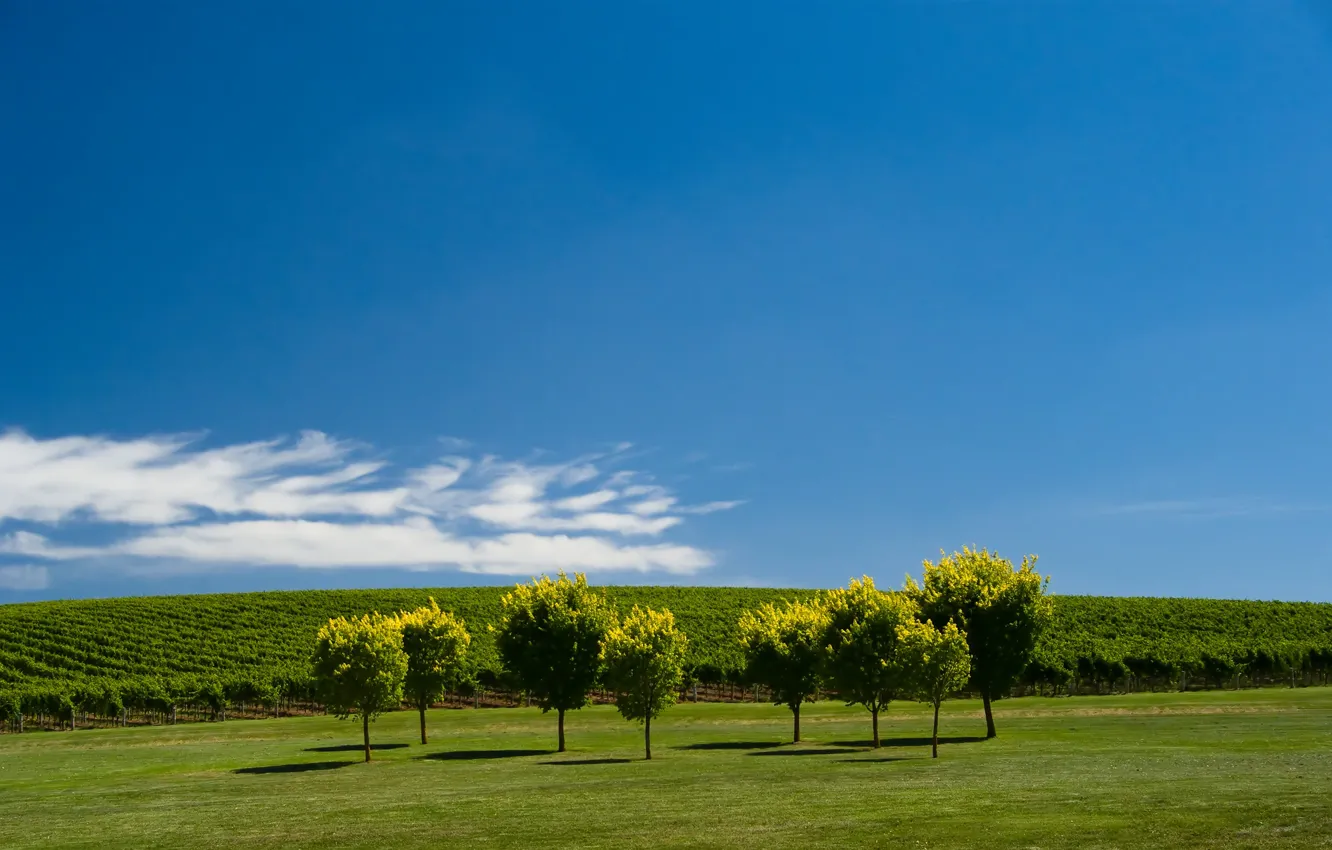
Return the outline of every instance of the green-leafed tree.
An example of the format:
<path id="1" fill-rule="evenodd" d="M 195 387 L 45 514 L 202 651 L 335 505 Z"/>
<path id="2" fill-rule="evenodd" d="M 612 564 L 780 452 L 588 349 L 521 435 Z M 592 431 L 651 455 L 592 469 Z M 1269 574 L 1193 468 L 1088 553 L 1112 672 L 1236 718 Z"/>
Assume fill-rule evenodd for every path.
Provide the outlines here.
<path id="1" fill-rule="evenodd" d="M 617 707 L 623 717 L 644 723 L 645 759 L 652 759 L 650 732 L 652 719 L 675 702 L 684 681 L 684 663 L 687 647 L 687 637 L 676 628 L 673 614 L 669 611 L 660 612 L 635 606 L 629 615 L 607 633 L 602 652 L 606 683 L 615 694 Z"/>
<path id="2" fill-rule="evenodd" d="M 558 714 L 558 748 L 561 753 L 566 750 L 564 724 L 566 711 L 579 709 L 588 703 L 588 694 L 597 683 L 601 672 L 601 649 L 605 635 L 615 622 L 615 613 L 604 594 L 590 589 L 583 574 L 578 574 L 571 580 L 561 571 L 554 582 L 546 575 L 527 584 L 520 584 L 502 598 L 500 621 L 496 631 L 496 648 L 503 665 L 520 689 L 531 695 L 544 711 L 555 710 Z"/>
<path id="3" fill-rule="evenodd" d="M 908 576 L 907 591 L 919 602 L 923 617 L 939 629 L 954 621 L 965 634 L 972 660 L 971 683 L 982 696 L 988 737 L 996 737 L 991 702 L 1007 694 L 1033 657 L 1037 638 L 1050 617 L 1052 604 L 1045 591 L 1049 582 L 1035 571 L 1036 555 L 1025 556 L 1019 569 L 1012 562 L 983 549 L 964 548 L 963 552 L 941 556 L 939 563 L 924 562 L 923 584 L 918 585 Z"/>
<path id="4" fill-rule="evenodd" d="M 362 724 L 365 762 L 371 761 L 369 723 L 379 715 L 401 706 L 408 663 L 398 619 L 375 613 L 356 618 L 333 618 L 319 630 L 313 660 L 314 675 L 318 681 L 321 697 L 330 712 L 341 718 L 359 718 Z"/>
<path id="5" fill-rule="evenodd" d="M 471 639 L 463 621 L 449 612 L 441 611 L 432 596 L 428 606 L 400 615 L 403 647 L 408 657 L 408 666 L 404 686 L 404 693 L 408 702 L 419 710 L 421 744 L 427 744 L 426 711 L 448 689 L 456 686 L 462 681 L 464 660 Z"/>
<path id="6" fill-rule="evenodd" d="M 898 652 L 899 644 L 898 627 L 918 620 L 919 609 L 912 597 L 899 593 L 885 593 L 875 588 L 872 578 L 865 576 L 860 581 L 852 580 L 847 588 L 839 588 L 822 595 L 821 602 L 827 613 L 827 622 L 823 640 L 826 651 L 825 672 L 829 683 L 849 705 L 861 704 L 871 713 L 873 747 L 880 748 L 879 713 L 891 700 L 909 691 Z"/>
<path id="7" fill-rule="evenodd" d="M 774 704 L 789 706 L 793 714 L 793 742 L 800 742 L 800 708 L 803 703 L 815 699 L 820 684 L 825 652 L 823 641 L 827 619 L 826 613 L 820 604 L 786 600 L 782 605 L 766 604 L 741 616 L 738 625 L 739 637 L 745 661 L 745 675 L 749 682 L 765 686 L 770 690 Z"/>
<path id="8" fill-rule="evenodd" d="M 938 728 L 940 707 L 943 700 L 967 684 L 971 670 L 971 659 L 965 636 L 954 622 L 947 623 L 941 631 L 929 623 L 916 621 L 898 625 L 899 660 L 909 692 L 921 701 L 930 703 L 933 707 L 932 757 L 938 758 Z"/>

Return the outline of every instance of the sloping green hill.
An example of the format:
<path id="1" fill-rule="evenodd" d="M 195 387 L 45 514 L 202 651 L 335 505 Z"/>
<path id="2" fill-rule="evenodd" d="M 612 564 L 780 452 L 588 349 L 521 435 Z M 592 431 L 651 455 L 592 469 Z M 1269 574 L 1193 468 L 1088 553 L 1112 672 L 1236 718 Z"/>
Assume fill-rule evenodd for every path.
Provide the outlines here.
<path id="1" fill-rule="evenodd" d="M 333 616 L 411 610 L 432 598 L 464 619 L 474 638 L 474 652 L 481 667 L 494 664 L 493 643 L 487 627 L 497 619 L 503 587 L 308 591 L 149 597 L 27 603 L 0 606 L 0 683 L 96 676 L 126 677 L 184 674 L 237 674 L 305 666 L 317 628 Z M 670 609 L 691 639 L 693 663 L 735 666 L 734 627 L 742 611 L 776 599 L 811 596 L 815 591 L 733 588 L 607 587 L 609 597 L 625 610 L 635 604 Z"/>
<path id="2" fill-rule="evenodd" d="M 496 620 L 504 587 L 301 591 L 63 601 L 0 605 L 0 687 L 91 679 L 120 680 L 149 677 L 303 677 L 316 629 L 332 616 L 409 610 L 432 598 L 464 618 L 474 637 L 475 657 L 481 669 L 496 667 L 489 626 Z M 1104 683 L 1113 687 L 1130 675 L 1142 680 L 1169 680 L 1183 670 L 1202 685 L 1206 679 L 1220 685 L 1237 671 L 1260 679 L 1280 679 L 1296 672 L 1322 680 L 1332 659 L 1332 604 L 1071 596 L 1055 598 L 1055 618 L 1043 638 L 1028 681 L 1032 685 Z M 610 587 L 605 591 L 623 609 L 636 604 L 670 609 L 690 639 L 692 664 L 710 666 L 712 675 L 734 673 L 740 664 L 733 630 L 740 613 L 767 601 L 813 595 L 816 591 L 738 588 Z"/>

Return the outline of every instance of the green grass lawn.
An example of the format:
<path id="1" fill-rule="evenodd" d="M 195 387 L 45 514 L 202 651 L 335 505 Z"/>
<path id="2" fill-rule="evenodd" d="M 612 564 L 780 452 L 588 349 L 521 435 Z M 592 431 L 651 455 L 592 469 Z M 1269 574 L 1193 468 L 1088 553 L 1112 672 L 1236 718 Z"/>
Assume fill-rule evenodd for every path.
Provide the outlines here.
<path id="1" fill-rule="evenodd" d="M 527 708 L 431 712 L 432 744 L 418 745 L 415 712 L 385 716 L 372 726 L 376 761 L 360 764 L 359 725 L 326 717 L 0 736 L 0 847 L 326 847 L 556 846 L 581 847 L 741 846 L 806 848 L 825 843 L 872 847 L 1332 847 L 1332 688 L 1003 701 L 995 706 L 1000 738 L 984 742 L 978 703 L 956 702 L 945 706 L 940 760 L 929 759 L 927 710 L 912 703 L 894 704 L 883 721 L 884 748 L 868 750 L 869 714 L 827 702 L 805 707 L 803 744 L 790 745 L 790 712 L 768 705 L 680 705 L 653 725 L 654 761 L 642 761 L 641 728 L 622 721 L 609 706 L 569 714 L 569 753 L 554 754 L 555 718 Z"/>

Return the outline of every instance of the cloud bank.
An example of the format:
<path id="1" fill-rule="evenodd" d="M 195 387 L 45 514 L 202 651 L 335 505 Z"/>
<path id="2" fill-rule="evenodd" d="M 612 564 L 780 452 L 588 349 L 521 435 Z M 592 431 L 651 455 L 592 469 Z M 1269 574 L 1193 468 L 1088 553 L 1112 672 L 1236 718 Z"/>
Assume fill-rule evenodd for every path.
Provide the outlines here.
<path id="1" fill-rule="evenodd" d="M 295 438 L 199 449 L 196 438 L 172 435 L 120 440 L 89 436 L 37 439 L 17 430 L 0 436 L 0 559 L 23 558 L 24 566 L 0 564 L 0 585 L 13 589 L 46 581 L 46 563 L 103 561 L 133 568 L 157 565 L 452 569 L 481 574 L 526 575 L 553 571 L 698 573 L 715 563 L 711 552 L 661 539 L 691 516 L 730 509 L 740 502 L 717 501 L 687 506 L 644 473 L 622 469 L 628 447 L 560 462 L 526 462 L 460 454 L 468 445 L 455 439 L 447 444 L 452 453 L 421 466 L 396 471 L 364 446 L 310 431 Z"/>

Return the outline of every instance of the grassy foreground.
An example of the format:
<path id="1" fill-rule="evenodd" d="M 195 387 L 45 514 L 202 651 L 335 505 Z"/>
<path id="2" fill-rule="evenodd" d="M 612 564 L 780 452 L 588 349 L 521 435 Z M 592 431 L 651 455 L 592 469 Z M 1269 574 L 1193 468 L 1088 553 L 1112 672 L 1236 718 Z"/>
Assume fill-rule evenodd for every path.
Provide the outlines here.
<path id="1" fill-rule="evenodd" d="M 642 762 L 641 731 L 604 706 L 570 714 L 568 753 L 554 754 L 554 718 L 531 708 L 431 712 L 431 745 L 416 744 L 416 713 L 387 715 L 372 726 L 376 762 L 359 764 L 358 725 L 325 717 L 0 736 L 0 847 L 424 847 L 428 846 L 709 847 L 808 847 L 828 840 L 844 846 L 977 847 L 1332 847 L 1332 688 L 1001 701 L 995 706 L 1000 739 L 977 740 L 985 729 L 975 702 L 946 703 L 940 760 L 928 759 L 928 712 L 913 703 L 894 704 L 883 721 L 884 749 L 868 750 L 868 714 L 828 702 L 805 707 L 802 745 L 789 745 L 790 712 L 767 705 L 680 705 L 653 725 L 654 761 Z"/>

